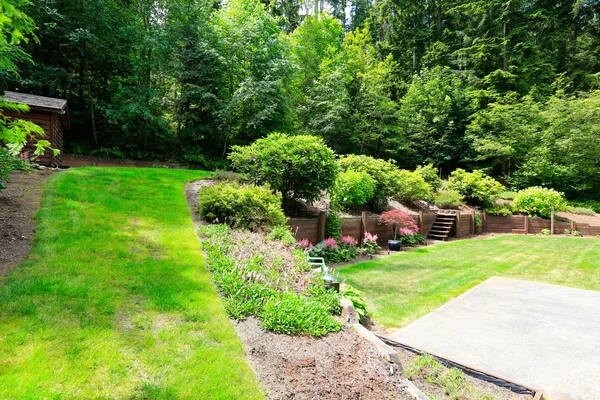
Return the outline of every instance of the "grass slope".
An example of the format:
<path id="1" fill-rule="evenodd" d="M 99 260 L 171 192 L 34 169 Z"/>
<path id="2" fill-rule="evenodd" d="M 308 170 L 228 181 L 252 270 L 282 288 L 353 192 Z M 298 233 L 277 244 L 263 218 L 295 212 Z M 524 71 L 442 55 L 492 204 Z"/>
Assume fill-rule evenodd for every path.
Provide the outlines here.
<path id="1" fill-rule="evenodd" d="M 242 345 L 225 313 L 223 306 L 205 268 L 184 197 L 185 182 L 207 175 L 197 171 L 122 168 L 79 168 L 57 174 L 49 181 L 38 217 L 39 224 L 34 248 L 29 258 L 11 273 L 0 287 L 0 398 L 21 399 L 150 399 L 201 398 L 221 399 L 262 398 L 263 393 L 246 361 Z"/>
<path id="2" fill-rule="evenodd" d="M 363 291 L 370 311 L 375 321 L 389 328 L 402 327 L 426 314 L 490 277 L 495 276 L 535 281 L 600 291 L 600 240 L 595 238 L 554 237 L 506 235 L 484 239 L 455 241 L 411 250 L 388 257 L 339 268 L 340 275 L 352 285 Z"/>

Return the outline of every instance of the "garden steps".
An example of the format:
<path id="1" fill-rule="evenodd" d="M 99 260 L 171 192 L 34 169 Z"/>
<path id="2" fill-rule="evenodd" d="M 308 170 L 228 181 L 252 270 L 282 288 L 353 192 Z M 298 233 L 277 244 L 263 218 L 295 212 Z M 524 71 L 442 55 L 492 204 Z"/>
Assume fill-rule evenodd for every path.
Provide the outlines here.
<path id="1" fill-rule="evenodd" d="M 428 233 L 427 238 L 433 240 L 438 240 L 445 241 L 449 236 L 451 231 L 455 224 L 456 220 L 455 215 L 451 214 L 437 214 L 434 222 L 431 228 Z"/>

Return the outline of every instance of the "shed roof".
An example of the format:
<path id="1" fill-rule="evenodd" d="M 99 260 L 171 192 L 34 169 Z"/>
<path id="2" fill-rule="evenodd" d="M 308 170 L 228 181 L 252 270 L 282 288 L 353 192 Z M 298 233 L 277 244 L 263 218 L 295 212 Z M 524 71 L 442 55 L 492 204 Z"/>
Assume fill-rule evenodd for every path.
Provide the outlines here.
<path id="1" fill-rule="evenodd" d="M 4 92 L 3 100 L 14 103 L 25 104 L 31 108 L 45 111 L 54 112 L 61 114 L 65 114 L 67 110 L 67 101 L 63 99 L 53 98 L 28 94 L 9 91 Z"/>

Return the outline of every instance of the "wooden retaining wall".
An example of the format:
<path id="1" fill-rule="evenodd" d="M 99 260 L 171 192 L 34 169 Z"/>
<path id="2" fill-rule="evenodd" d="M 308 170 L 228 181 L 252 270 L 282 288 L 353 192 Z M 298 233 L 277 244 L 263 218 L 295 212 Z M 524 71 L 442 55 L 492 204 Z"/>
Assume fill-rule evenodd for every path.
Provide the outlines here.
<path id="1" fill-rule="evenodd" d="M 342 232 L 342 236 L 351 236 L 361 241 L 364 237 L 364 232 L 378 235 L 378 243 L 381 245 L 386 245 L 388 240 L 393 239 L 393 232 L 390 226 L 378 223 L 379 215 L 368 215 L 364 212 L 361 217 L 351 217 L 341 218 L 340 224 Z M 326 213 L 322 212 L 320 217 L 312 218 L 294 218 L 289 220 L 288 224 L 291 228 L 297 240 L 307 239 L 314 244 L 323 240 L 325 236 L 324 228 Z M 460 238 L 469 236 L 473 233 L 474 225 L 473 215 L 467 213 L 463 213 L 458 216 L 454 236 Z M 424 213 L 422 212 L 417 215 L 413 215 L 415 222 L 419 228 L 422 235 L 426 237 L 436 217 L 436 213 Z"/>
<path id="2" fill-rule="evenodd" d="M 551 220 L 535 217 L 531 217 L 519 215 L 505 216 L 492 216 L 483 214 L 484 225 L 483 228 L 484 233 L 510 233 L 514 230 L 521 230 L 527 234 L 540 234 L 543 229 L 551 230 Z M 563 234 L 565 230 L 578 231 L 584 236 L 595 236 L 600 235 L 600 226 L 595 226 L 584 223 L 577 223 L 573 221 L 566 222 L 554 220 L 554 234 Z"/>

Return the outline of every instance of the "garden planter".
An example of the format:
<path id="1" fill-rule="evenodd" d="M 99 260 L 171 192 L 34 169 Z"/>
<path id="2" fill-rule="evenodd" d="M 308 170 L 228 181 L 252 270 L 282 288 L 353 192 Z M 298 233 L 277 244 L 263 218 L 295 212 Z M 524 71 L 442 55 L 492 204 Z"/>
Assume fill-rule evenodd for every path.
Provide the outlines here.
<path id="1" fill-rule="evenodd" d="M 397 240 L 388 240 L 388 250 L 391 251 L 400 251 L 401 249 L 401 242 Z"/>

